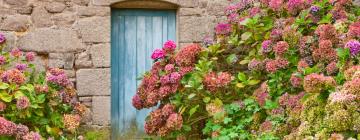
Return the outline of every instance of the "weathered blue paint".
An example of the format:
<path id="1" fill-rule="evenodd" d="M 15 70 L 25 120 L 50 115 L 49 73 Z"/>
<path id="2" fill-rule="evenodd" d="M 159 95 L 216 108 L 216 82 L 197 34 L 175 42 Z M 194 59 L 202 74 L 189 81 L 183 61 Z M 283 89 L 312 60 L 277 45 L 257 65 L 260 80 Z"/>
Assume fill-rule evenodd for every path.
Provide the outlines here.
<path id="1" fill-rule="evenodd" d="M 150 58 L 152 51 L 157 48 L 161 48 L 163 43 L 169 39 L 174 40 L 176 39 L 176 12 L 173 10 L 163 10 L 117 9 L 113 9 L 112 12 L 111 55 L 112 95 L 111 121 L 112 127 L 112 139 L 118 139 L 129 131 L 133 131 L 134 127 L 138 131 L 137 135 L 141 134 L 143 130 L 143 126 L 146 115 L 151 111 L 147 110 L 138 111 L 132 106 L 131 101 L 133 96 L 136 92 L 136 88 L 141 82 L 136 79 L 139 77 L 146 71 L 150 69 L 153 61 Z"/>

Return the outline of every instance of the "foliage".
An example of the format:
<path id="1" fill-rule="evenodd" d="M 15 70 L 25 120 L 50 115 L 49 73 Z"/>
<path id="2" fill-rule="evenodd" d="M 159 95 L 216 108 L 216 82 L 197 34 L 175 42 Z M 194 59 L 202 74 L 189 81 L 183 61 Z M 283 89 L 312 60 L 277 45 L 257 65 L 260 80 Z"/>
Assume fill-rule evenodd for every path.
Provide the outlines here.
<path id="1" fill-rule="evenodd" d="M 135 105 L 146 103 L 154 97 L 158 96 L 151 105 L 143 106 L 137 108 L 151 107 L 160 104 L 159 109 L 150 113 L 146 123 L 152 126 L 148 134 L 161 136 L 165 138 L 190 139 L 268 139 L 332 139 L 357 138 L 360 131 L 359 122 L 360 76 L 359 56 L 360 50 L 360 28 L 359 7 L 354 5 L 351 0 L 316 0 L 312 1 L 298 0 L 272 0 L 252 1 L 242 0 L 241 2 L 231 5 L 224 11 L 228 17 L 227 23 L 220 23 L 215 27 L 216 41 L 205 40 L 204 47 L 193 53 L 184 53 L 195 45 L 186 46 L 177 51 L 161 55 L 155 59 L 156 72 L 152 69 L 150 79 L 146 74 L 135 98 Z M 170 64 L 175 67 L 176 72 L 180 72 L 186 65 L 190 70 L 180 75 L 181 81 L 176 81 L 176 88 L 165 94 L 158 90 L 165 85 L 162 80 L 168 74 L 165 67 Z M 176 120 L 176 130 L 168 127 L 168 114 L 164 106 L 172 106 L 170 112 L 180 115 L 181 119 Z M 188 60 L 184 62 L 184 58 L 178 56 L 189 56 Z M 146 131 L 150 129 L 145 126 Z M 150 82 L 152 86 L 147 86 Z M 144 86 L 148 90 L 143 90 Z"/>
<path id="2" fill-rule="evenodd" d="M 31 52 L 25 53 L 16 48 L 9 52 L 3 51 L 5 44 L 5 39 L 1 33 L 0 35 L 0 73 L 1 77 L 0 86 L 0 139 L 10 139 L 39 140 L 43 138 L 56 139 L 76 139 L 77 129 L 80 123 L 81 117 L 86 112 L 86 107 L 78 102 L 76 98 L 76 91 L 71 82 L 66 76 L 64 71 L 53 67 L 46 72 L 37 72 L 34 65 L 30 62 L 34 60 L 35 53 Z"/>

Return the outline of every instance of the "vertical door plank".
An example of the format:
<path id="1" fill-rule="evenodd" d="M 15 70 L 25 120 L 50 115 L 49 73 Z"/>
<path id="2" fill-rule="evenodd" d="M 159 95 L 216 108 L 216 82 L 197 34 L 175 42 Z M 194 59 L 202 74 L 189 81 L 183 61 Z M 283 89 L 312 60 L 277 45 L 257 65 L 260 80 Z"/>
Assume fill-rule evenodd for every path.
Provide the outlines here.
<path id="1" fill-rule="evenodd" d="M 152 26 L 153 30 L 153 46 L 152 50 L 154 50 L 158 48 L 161 48 L 163 43 L 162 40 L 163 35 L 161 34 L 163 33 L 162 28 L 163 30 L 162 25 L 162 17 L 160 16 L 157 16 L 153 17 L 153 28 Z"/>
<path id="2" fill-rule="evenodd" d="M 124 73 L 123 73 L 125 69 L 124 70 L 125 63 L 124 65 L 125 57 L 124 52 L 126 52 L 125 32 L 125 17 L 123 16 L 119 16 L 120 21 L 120 29 L 118 39 L 119 39 L 119 43 L 118 50 L 117 54 L 119 58 L 118 59 L 117 64 L 119 72 L 119 80 L 118 85 L 114 85 L 118 88 L 119 99 L 118 97 L 119 103 L 118 101 L 119 107 L 119 126 L 120 132 L 122 132 L 126 130 L 125 125 L 125 116 L 124 112 L 125 104 L 124 98 L 125 100 L 125 90 L 124 86 L 125 82 L 124 77 Z"/>
<path id="3" fill-rule="evenodd" d="M 146 29 L 147 31 L 146 24 L 146 17 L 144 16 L 138 16 L 137 19 L 137 49 L 136 47 L 137 53 L 137 58 L 136 56 L 137 62 L 136 60 L 137 64 L 137 77 L 139 77 L 143 75 L 146 72 L 147 68 L 146 64 L 148 60 L 146 49 L 147 48 L 146 43 L 147 40 L 146 35 Z M 141 111 L 137 111 L 136 117 L 136 121 L 137 129 L 141 131 L 143 131 L 144 126 L 143 122 L 145 121 L 146 114 L 150 111 L 144 110 L 139 110 Z M 137 80 L 137 88 L 141 81 L 139 80 Z"/>
<path id="4" fill-rule="evenodd" d="M 170 40 L 174 40 L 175 42 L 176 38 L 176 14 L 174 10 L 173 12 L 169 12 L 167 18 L 168 16 L 168 31 L 167 29 L 168 35 L 168 39 Z"/>
<path id="5" fill-rule="evenodd" d="M 112 17 L 112 29 L 111 34 L 112 34 L 111 38 L 113 41 L 111 45 L 112 45 L 111 58 L 111 63 L 112 69 L 111 67 L 111 72 L 112 78 L 111 76 L 112 81 L 112 85 L 119 85 L 119 67 L 118 63 L 119 59 L 118 55 L 119 43 L 118 39 L 120 30 L 120 20 L 117 14 L 113 13 L 115 14 Z M 112 130 L 117 133 L 112 133 L 112 137 L 117 137 L 119 130 L 119 114 L 120 112 L 118 110 L 120 106 L 119 105 L 119 89 L 118 91 L 119 86 L 112 86 L 112 93 L 114 93 L 115 94 L 111 94 L 111 126 Z"/>
<path id="6" fill-rule="evenodd" d="M 136 62 L 136 46 L 137 48 L 136 35 L 137 31 L 136 22 L 137 21 L 136 16 L 125 16 L 125 50 L 126 48 L 125 53 L 124 70 L 124 80 L 125 82 L 123 86 L 124 86 L 125 90 L 124 94 L 125 96 L 124 100 L 125 102 L 124 112 L 123 112 L 125 116 L 125 124 L 124 124 L 126 129 L 130 129 L 130 126 L 135 122 L 136 114 L 136 110 L 133 108 L 132 103 L 132 98 L 135 93 L 136 93 Z"/>
<path id="7" fill-rule="evenodd" d="M 163 20 L 162 27 L 162 35 L 163 33 L 162 39 L 162 43 L 166 42 L 168 39 L 168 17 L 167 16 L 163 16 L 162 19 Z"/>

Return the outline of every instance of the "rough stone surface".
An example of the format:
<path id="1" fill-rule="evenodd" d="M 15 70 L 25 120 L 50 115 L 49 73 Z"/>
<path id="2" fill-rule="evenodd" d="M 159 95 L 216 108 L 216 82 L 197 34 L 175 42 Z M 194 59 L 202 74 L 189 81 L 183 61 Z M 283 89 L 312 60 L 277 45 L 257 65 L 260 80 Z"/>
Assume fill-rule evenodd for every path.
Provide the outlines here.
<path id="1" fill-rule="evenodd" d="M 61 68 L 69 70 L 69 69 L 73 69 L 75 58 L 74 54 L 72 53 L 50 53 L 49 56 L 49 67 L 54 67 Z"/>
<path id="2" fill-rule="evenodd" d="M 59 13 L 63 11 L 66 7 L 67 6 L 63 3 L 57 2 L 50 2 L 52 3 L 48 3 L 45 7 L 46 10 L 50 13 Z"/>
<path id="3" fill-rule="evenodd" d="M 7 31 L 12 31 L 23 32 L 27 30 L 29 26 L 31 21 L 29 16 L 21 15 L 11 15 L 6 17 L 1 25 L 1 29 Z"/>
<path id="4" fill-rule="evenodd" d="M 31 17 L 32 15 L 32 20 L 35 26 L 40 28 L 45 27 L 49 27 L 53 25 L 53 22 L 51 20 L 51 14 L 47 12 L 43 6 L 39 6 L 34 8 Z"/>
<path id="5" fill-rule="evenodd" d="M 76 15 L 74 13 L 70 12 L 63 12 L 65 13 L 61 13 L 53 15 L 51 19 L 53 20 L 55 25 L 59 27 L 71 27 L 75 21 L 76 19 Z"/>
<path id="6" fill-rule="evenodd" d="M 110 0 L 90 0 L 92 1 L 92 5 L 102 6 L 106 6 L 110 5 Z"/>
<path id="7" fill-rule="evenodd" d="M 104 126 L 104 125 L 108 125 L 110 122 L 111 106 L 110 102 L 111 100 L 109 96 L 104 96 L 106 97 L 93 97 L 92 102 L 92 110 L 93 114 L 92 121 L 93 119 L 93 124 Z"/>
<path id="8" fill-rule="evenodd" d="M 23 6 L 21 7 L 15 8 L 18 13 L 21 14 L 31 14 L 33 9 L 33 6 Z"/>
<path id="9" fill-rule="evenodd" d="M 90 50 L 93 63 L 95 67 L 110 67 L 110 59 L 111 55 L 110 48 L 110 44 L 106 43 L 108 44 L 99 44 L 91 46 L 91 48 Z"/>
<path id="10" fill-rule="evenodd" d="M 88 52 L 82 52 L 76 55 L 75 68 L 88 68 L 92 67 L 92 63 L 90 55 Z"/>
<path id="11" fill-rule="evenodd" d="M 73 0 L 74 3 L 78 5 L 82 5 L 83 6 L 88 5 L 90 0 Z"/>
<path id="12" fill-rule="evenodd" d="M 110 95 L 110 84 L 111 86 L 110 77 L 110 71 L 109 67 L 104 69 L 81 69 L 76 72 L 76 77 L 78 93 L 79 96 L 103 96 Z"/>
<path id="13" fill-rule="evenodd" d="M 110 42 L 110 27 L 111 29 L 110 22 L 110 17 L 90 17 L 92 18 L 87 18 L 81 19 L 76 23 L 75 24 L 74 28 L 79 31 L 79 32 L 81 35 L 84 42 Z"/>
<path id="14" fill-rule="evenodd" d="M 94 16 L 110 16 L 110 7 L 106 7 L 94 6 L 88 7 L 84 6 L 80 6 L 79 5 L 77 14 L 80 16 L 87 16 L 85 17 Z"/>
<path id="15" fill-rule="evenodd" d="M 4 2 L 10 5 L 17 6 L 22 6 L 27 4 L 28 2 L 28 0 L 4 0 Z"/>
<path id="16" fill-rule="evenodd" d="M 27 34 L 19 39 L 19 43 L 18 47 L 24 50 L 30 51 L 41 52 L 70 52 L 77 51 L 83 49 L 83 45 L 78 38 L 76 32 L 72 30 L 66 29 L 61 29 L 61 30 L 46 28 L 41 28 Z"/>
<path id="17" fill-rule="evenodd" d="M 206 34 L 206 33 L 208 30 L 208 18 L 204 17 L 196 17 L 190 16 L 186 16 L 184 17 L 180 17 L 179 31 L 180 37 L 181 35 L 180 42 L 200 42 Z"/>
<path id="18" fill-rule="evenodd" d="M 194 8 L 180 8 L 179 11 L 179 15 L 182 16 L 199 16 L 206 11 L 202 10 L 204 9 Z"/>

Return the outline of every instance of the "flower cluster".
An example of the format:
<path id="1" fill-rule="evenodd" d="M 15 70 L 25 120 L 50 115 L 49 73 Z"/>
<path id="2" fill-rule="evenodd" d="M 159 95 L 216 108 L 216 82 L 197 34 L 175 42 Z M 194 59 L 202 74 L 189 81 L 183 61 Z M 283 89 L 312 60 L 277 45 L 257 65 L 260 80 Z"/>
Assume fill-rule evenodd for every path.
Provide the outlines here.
<path id="1" fill-rule="evenodd" d="M 289 64 L 289 63 L 286 59 L 278 58 L 280 59 L 271 60 L 267 61 L 266 64 L 266 71 L 270 73 L 274 73 L 280 69 L 282 69 L 286 68 Z"/>
<path id="2" fill-rule="evenodd" d="M 333 45 L 331 41 L 329 40 L 321 40 L 319 44 L 319 47 L 314 50 L 313 52 L 313 56 L 314 60 L 318 62 L 322 62 L 329 63 L 337 60 L 337 55 L 336 50 L 332 47 Z"/>
<path id="3" fill-rule="evenodd" d="M 360 42 L 356 40 L 350 40 L 350 41 L 346 43 L 345 48 L 349 48 L 351 55 L 354 56 L 358 55 L 360 52 Z"/>
<path id="4" fill-rule="evenodd" d="M 76 91 L 64 71 L 56 68 L 51 68 L 47 71 L 38 73 L 35 67 L 31 62 L 35 60 L 35 52 L 22 52 L 19 48 L 14 48 L 9 52 L 4 51 L 6 37 L 0 33 L 0 65 L 1 69 L 0 74 L 2 90 L 2 96 L 0 96 L 0 139 L 39 140 L 43 139 L 43 137 L 57 139 L 71 137 L 70 133 L 74 133 L 79 126 L 81 115 L 85 115 L 86 107 L 76 100 Z M 70 126 L 74 131 L 67 133 L 63 133 L 64 129 L 63 123 L 67 128 L 70 120 L 68 116 L 63 116 L 63 114 L 71 114 L 78 115 L 77 120 L 78 124 Z M 42 118 L 54 118 L 50 121 L 38 121 L 41 120 L 45 120 Z"/>
<path id="5" fill-rule="evenodd" d="M 233 25 L 229 24 L 221 23 L 217 25 L 215 29 L 216 34 L 219 35 L 227 35 L 232 31 L 232 27 L 231 26 Z"/>
<path id="6" fill-rule="evenodd" d="M 64 71 L 64 70 L 57 68 L 51 68 L 51 70 L 50 68 L 46 74 L 46 79 L 48 82 L 56 84 L 60 86 L 66 87 L 71 85 L 72 84 L 68 77 L 66 75 Z"/>
<path id="7" fill-rule="evenodd" d="M 203 83 L 208 90 L 213 92 L 221 88 L 226 86 L 230 83 L 232 79 L 230 74 L 226 72 L 222 72 L 218 73 L 211 72 L 204 76 L 204 78 Z"/>
<path id="8" fill-rule="evenodd" d="M 169 41 L 164 44 L 163 51 L 170 57 L 167 57 L 162 60 L 155 62 L 152 68 L 148 74 L 144 75 L 143 80 L 137 91 L 137 93 L 132 99 L 132 103 L 135 108 L 138 109 L 146 108 L 154 106 L 160 101 L 165 98 L 169 97 L 169 96 L 177 91 L 180 85 L 180 81 L 183 76 L 192 70 L 192 68 L 196 60 L 197 55 L 201 51 L 201 47 L 199 45 L 193 44 L 180 49 L 179 52 L 175 53 L 173 52 L 176 46 L 173 41 Z"/>
<path id="9" fill-rule="evenodd" d="M 155 110 L 150 113 L 149 118 L 146 122 L 144 127 L 147 134 L 154 135 L 156 134 L 160 136 L 164 136 L 171 132 L 172 131 L 176 130 L 180 130 L 182 128 L 183 120 L 181 115 L 175 112 L 175 106 L 174 106 L 170 104 L 166 104 L 161 108 Z"/>
<path id="10" fill-rule="evenodd" d="M 288 43 L 284 41 L 280 41 L 274 46 L 273 50 L 277 56 L 282 56 L 288 51 L 289 47 Z"/>
<path id="11" fill-rule="evenodd" d="M 75 129 L 79 127 L 81 118 L 80 115 L 74 114 L 76 115 L 72 114 L 65 114 L 63 118 L 64 125 L 66 129 L 70 131 L 74 131 Z"/>
<path id="12" fill-rule="evenodd" d="M 316 74 L 315 73 L 305 76 L 304 81 L 304 90 L 309 93 L 318 93 L 322 91 L 324 89 L 330 87 L 335 87 L 336 85 L 336 83 L 332 76 L 325 76 L 322 74 Z"/>

